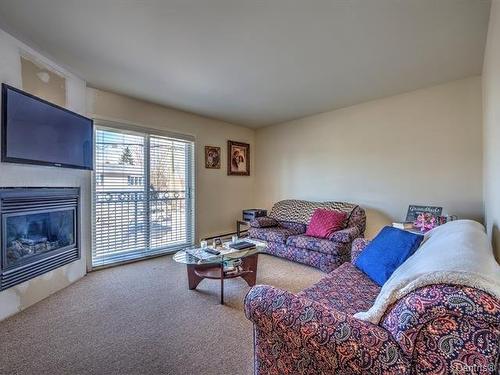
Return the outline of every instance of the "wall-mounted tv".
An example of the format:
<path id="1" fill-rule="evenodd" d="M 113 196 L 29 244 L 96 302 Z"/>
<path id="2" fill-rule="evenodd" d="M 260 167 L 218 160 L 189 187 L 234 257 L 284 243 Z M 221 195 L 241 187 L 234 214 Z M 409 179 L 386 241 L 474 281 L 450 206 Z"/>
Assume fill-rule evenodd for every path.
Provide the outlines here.
<path id="1" fill-rule="evenodd" d="M 93 121 L 87 118 L 3 83 L 2 86 L 2 162 L 8 162 L 45 165 L 70 168 L 86 169 L 91 170 L 93 166 Z"/>

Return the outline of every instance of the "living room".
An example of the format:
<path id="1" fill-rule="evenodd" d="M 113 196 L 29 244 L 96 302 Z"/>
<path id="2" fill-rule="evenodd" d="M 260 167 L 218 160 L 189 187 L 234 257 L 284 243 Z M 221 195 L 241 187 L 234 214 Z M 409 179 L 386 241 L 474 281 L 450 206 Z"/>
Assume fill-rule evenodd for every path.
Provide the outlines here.
<path id="1" fill-rule="evenodd" d="M 496 193 L 500 188 L 500 108 L 500 3 L 496 0 L 395 1 L 227 1 L 118 1 L 0 0 L 0 79 L 2 86 L 2 133 L 0 175 L 1 256 L 0 261 L 0 374 L 139 374 L 418 373 L 497 374 L 500 352 L 500 199 Z M 39 225 L 41 216 L 59 219 L 58 236 L 30 232 L 23 220 Z M 66 146 L 84 150 L 80 161 L 73 161 Z M 437 215 L 409 212 L 419 208 L 440 209 Z M 396 254 L 397 259 L 384 259 L 386 253 Z"/>

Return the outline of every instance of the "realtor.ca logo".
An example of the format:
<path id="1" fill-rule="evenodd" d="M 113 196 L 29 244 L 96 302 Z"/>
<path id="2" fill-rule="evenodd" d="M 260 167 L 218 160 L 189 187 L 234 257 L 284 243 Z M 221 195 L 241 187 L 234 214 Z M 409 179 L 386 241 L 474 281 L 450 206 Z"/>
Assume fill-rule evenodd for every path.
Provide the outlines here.
<path id="1" fill-rule="evenodd" d="M 494 373 L 494 370 L 498 369 L 497 365 L 491 363 L 482 365 L 478 364 L 470 364 L 470 365 L 458 362 L 452 364 L 452 374 L 454 375 L 471 374 L 469 375 L 477 374 L 490 373 Z"/>

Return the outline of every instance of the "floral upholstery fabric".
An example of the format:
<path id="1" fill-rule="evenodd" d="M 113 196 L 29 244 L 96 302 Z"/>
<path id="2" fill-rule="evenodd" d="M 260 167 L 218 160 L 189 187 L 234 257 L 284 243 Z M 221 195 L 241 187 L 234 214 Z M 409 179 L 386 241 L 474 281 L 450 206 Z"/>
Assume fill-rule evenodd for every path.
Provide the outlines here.
<path id="1" fill-rule="evenodd" d="M 363 236 L 366 228 L 366 215 L 365 211 L 362 207 L 358 206 L 356 206 L 352 211 L 348 219 L 347 223 L 346 228 L 354 227 L 354 226 L 358 228 L 359 232 L 359 236 Z"/>
<path id="2" fill-rule="evenodd" d="M 276 220 L 272 218 L 265 216 L 263 217 L 259 217 L 255 219 L 250 222 L 250 226 L 256 228 L 263 228 L 270 227 L 279 226 L 279 222 Z"/>
<path id="3" fill-rule="evenodd" d="M 390 308 L 379 325 L 352 318 L 351 312 L 357 310 L 350 303 L 334 302 L 336 298 L 354 298 L 349 294 L 356 294 L 359 299 L 371 298 L 353 289 L 353 285 L 359 284 L 359 290 L 370 286 L 353 273 L 354 265 L 345 264 L 326 277 L 334 280 L 344 273 L 351 276 L 339 281 L 333 287 L 330 280 L 323 282 L 296 295 L 270 286 L 258 286 L 251 289 L 245 300 L 245 314 L 254 323 L 255 337 L 254 361 L 256 374 L 424 374 L 497 374 L 500 355 L 500 301 L 486 293 L 470 287 L 440 284 L 421 288 L 407 295 Z M 365 302 L 359 301 L 356 306 L 366 308 Z"/>
<path id="4" fill-rule="evenodd" d="M 245 301 L 245 311 L 248 318 L 254 322 L 255 338 L 254 361 L 256 374 L 416 374 L 498 374 L 500 355 L 500 301 L 487 293 L 470 287 L 443 284 L 427 286 L 413 291 L 390 307 L 378 325 L 356 319 L 352 316 L 355 312 L 368 310 L 381 289 L 351 263 L 344 263 L 311 287 L 295 295 L 269 286 L 259 286 L 250 290 Z M 359 238 L 352 243 L 352 256 L 354 260 L 370 241 Z M 319 269 L 323 253 L 313 252 L 321 255 L 314 259 Z M 284 244 L 279 249 L 288 249 Z"/>
<path id="5" fill-rule="evenodd" d="M 297 234 L 296 230 L 279 227 L 257 228 L 251 227 L 249 230 L 249 237 L 257 239 L 267 241 L 271 243 L 275 243 L 284 244 L 289 236 Z"/>
<path id="6" fill-rule="evenodd" d="M 293 235 L 288 237 L 286 244 L 288 246 L 300 248 L 320 252 L 326 254 L 339 255 L 339 256 L 343 255 L 339 252 L 346 250 L 346 248 L 343 243 L 331 241 L 331 240 L 313 237 L 305 235 Z"/>
<path id="7" fill-rule="evenodd" d="M 280 221 L 279 223 L 281 227 L 292 230 L 297 234 L 305 233 L 306 231 L 307 226 L 301 223 L 292 222 L 288 221 Z"/>
<path id="8" fill-rule="evenodd" d="M 330 235 L 328 239 L 332 241 L 346 243 L 350 243 L 360 235 L 359 230 L 356 226 L 354 226 L 349 228 L 334 232 Z"/>
<path id="9" fill-rule="evenodd" d="M 485 292 L 470 287 L 439 284 L 421 288 L 407 295 L 391 307 L 381 321 L 381 326 L 385 328 L 399 344 L 406 356 L 411 357 L 416 374 L 466 374 L 470 373 L 485 374 L 493 374 L 497 369 L 500 352 L 500 301 Z"/>
<path id="10" fill-rule="evenodd" d="M 345 244 L 343 249 L 339 250 L 339 254 L 327 254 L 302 248 L 298 248 L 281 243 L 273 242 L 269 242 L 266 251 L 267 253 L 288 259 L 300 263 L 315 267 L 325 272 L 330 272 L 343 263 L 348 261 L 349 253 L 349 244 Z"/>
<path id="11" fill-rule="evenodd" d="M 255 333 L 254 339 L 255 345 L 254 358 L 255 374 L 311 374 L 369 374 L 373 375 L 390 374 L 409 374 L 409 360 L 403 356 L 398 345 L 386 330 L 376 325 L 355 319 L 350 315 L 307 298 L 268 286 L 261 285 L 251 289 L 245 299 L 245 315 L 254 323 Z"/>
<path id="12" fill-rule="evenodd" d="M 364 232 L 366 227 L 366 215 L 364 209 L 355 204 L 346 202 L 315 202 L 300 200 L 283 200 L 276 203 L 272 208 L 269 216 L 279 221 L 288 221 L 305 224 L 305 225 L 309 224 L 311 216 L 312 216 L 316 208 L 321 208 L 346 212 L 349 215 L 346 223 L 346 228 L 354 226 L 358 227 L 361 236 Z"/>
<path id="13" fill-rule="evenodd" d="M 357 238 L 352 242 L 351 253 L 351 263 L 354 264 L 357 258 L 361 253 L 364 249 L 370 242 L 369 240 L 362 238 Z"/>
<path id="14" fill-rule="evenodd" d="M 364 311 L 370 308 L 375 300 L 381 288 L 370 279 L 365 274 L 350 263 L 344 263 L 330 273 L 316 284 L 309 288 L 297 294 L 299 297 L 302 296 L 323 304 L 329 308 L 335 309 L 351 315 L 360 311 Z"/>
<path id="15" fill-rule="evenodd" d="M 248 233 L 250 237 L 268 242 L 267 252 L 274 255 L 284 257 L 291 260 L 318 268 L 326 272 L 330 272 L 341 264 L 350 260 L 350 253 L 352 240 L 363 235 L 366 223 L 365 211 L 360 207 L 354 204 L 343 202 L 312 202 L 291 200 L 276 202 L 268 218 L 261 218 L 252 222 Z M 290 240 L 290 244 L 286 244 L 289 237 L 304 234 L 311 216 L 316 208 L 324 208 L 341 210 L 349 214 L 346 228 L 338 232 L 329 239 L 321 239 L 310 237 Z M 279 226 L 267 226 L 275 223 L 266 219 L 273 219 L 279 222 Z"/>

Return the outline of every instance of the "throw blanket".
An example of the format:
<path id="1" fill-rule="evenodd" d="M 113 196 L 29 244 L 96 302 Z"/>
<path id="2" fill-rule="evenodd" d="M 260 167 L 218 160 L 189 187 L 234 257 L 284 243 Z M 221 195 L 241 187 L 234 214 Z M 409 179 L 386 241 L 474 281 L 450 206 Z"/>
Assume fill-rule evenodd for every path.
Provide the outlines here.
<path id="1" fill-rule="evenodd" d="M 354 317 L 363 320 L 378 324 L 386 310 L 389 306 L 412 291 L 422 287 L 434 284 L 450 284 L 470 286 L 487 292 L 500 299 L 500 267 L 494 258 L 490 242 L 482 225 L 472 220 L 458 220 L 440 226 L 427 233 L 419 249 L 395 271 L 383 286 L 373 305 L 368 311 L 355 313 Z"/>

